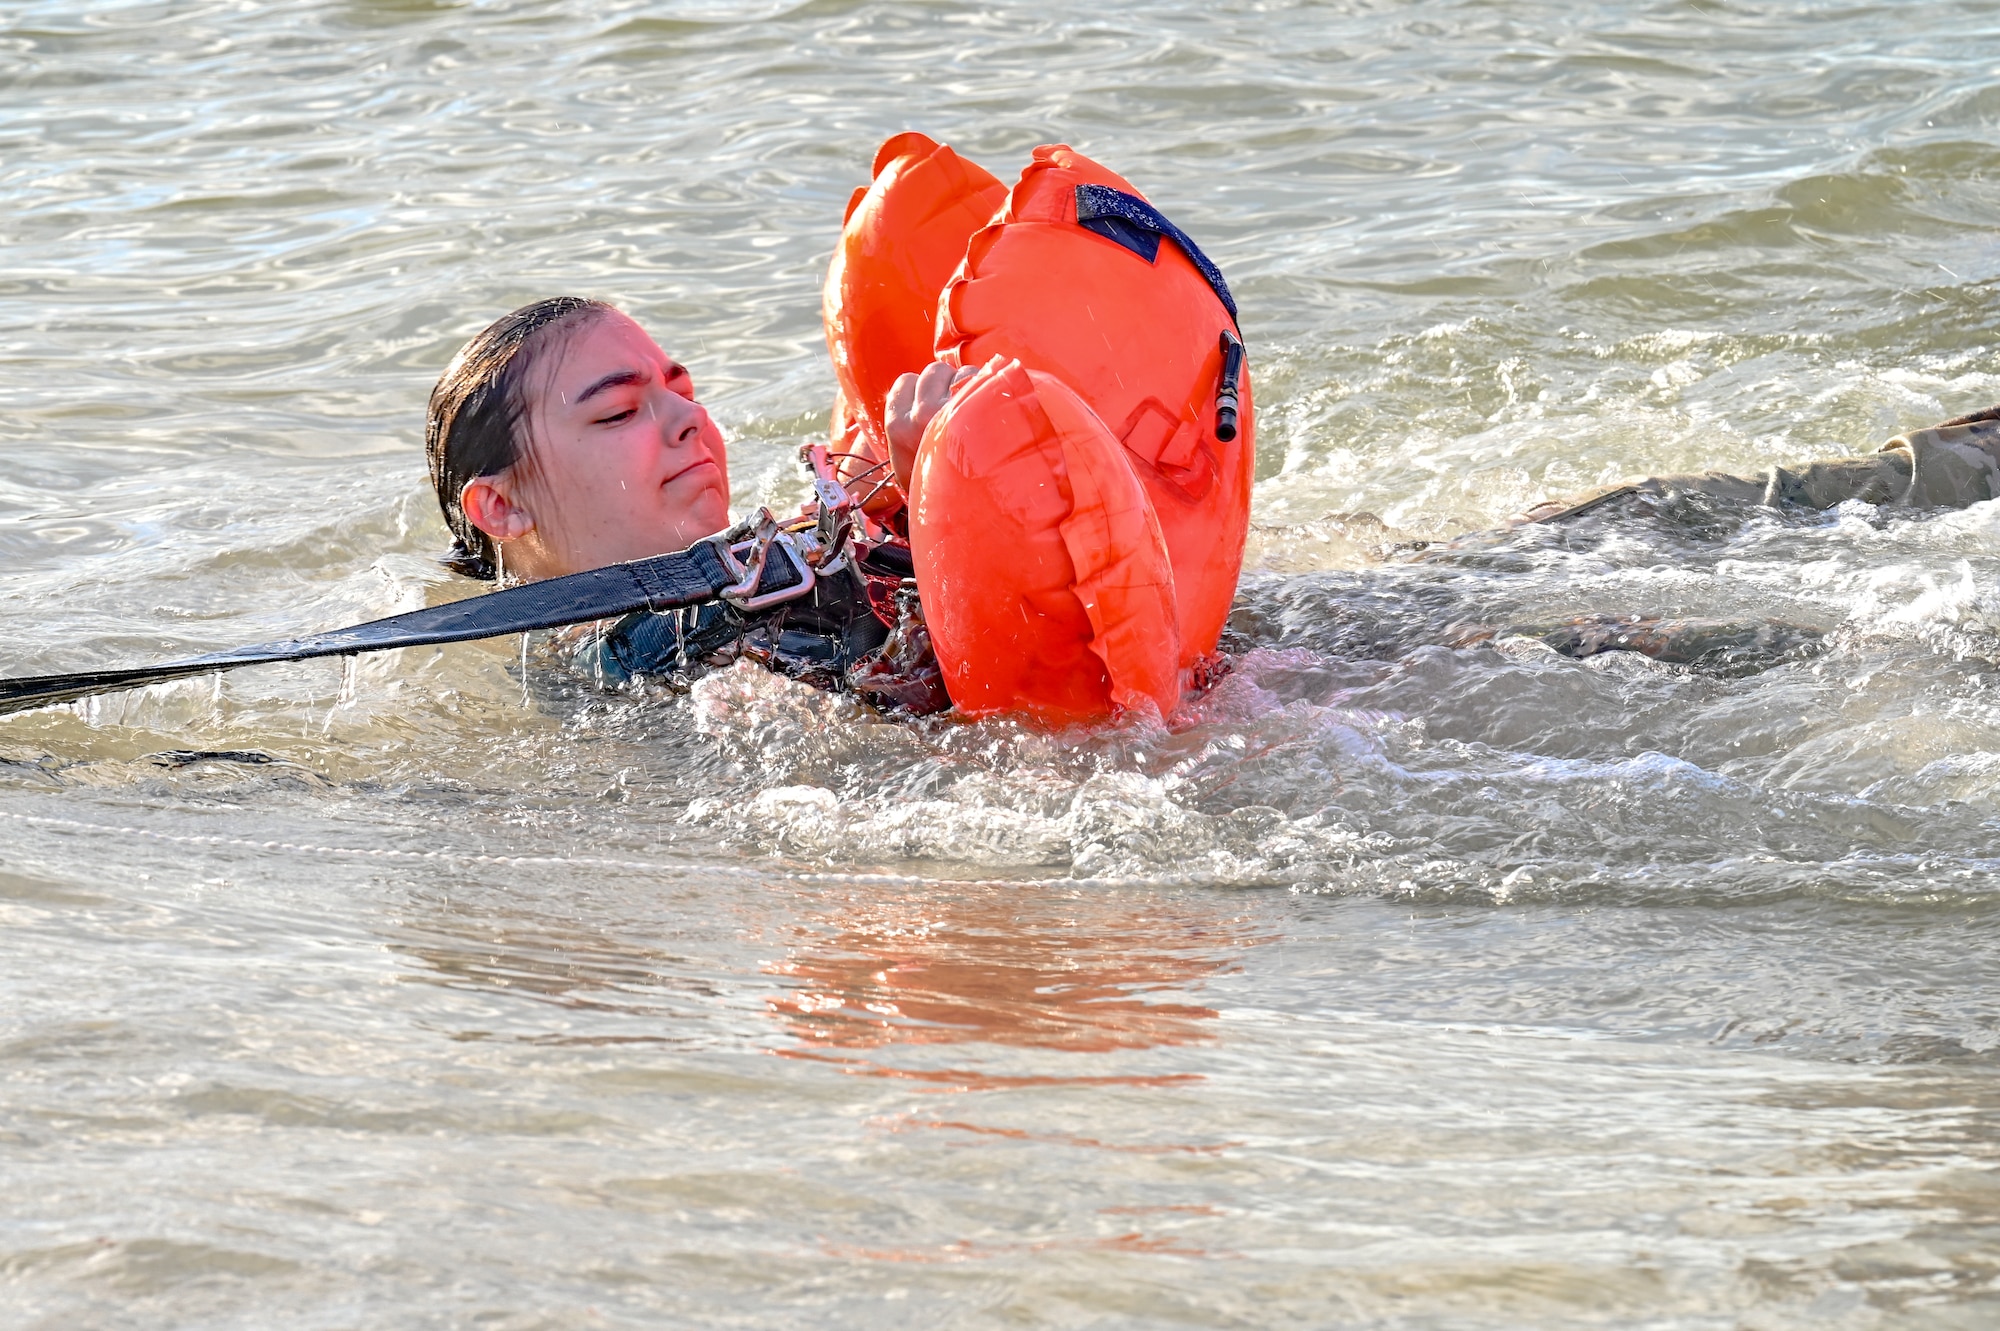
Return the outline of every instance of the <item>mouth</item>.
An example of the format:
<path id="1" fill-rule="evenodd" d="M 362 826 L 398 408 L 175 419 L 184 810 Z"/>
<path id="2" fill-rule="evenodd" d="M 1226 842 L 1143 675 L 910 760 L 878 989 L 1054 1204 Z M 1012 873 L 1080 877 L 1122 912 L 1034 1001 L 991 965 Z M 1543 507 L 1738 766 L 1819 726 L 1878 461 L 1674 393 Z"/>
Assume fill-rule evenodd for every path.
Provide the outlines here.
<path id="1" fill-rule="evenodd" d="M 716 465 L 711 458 L 701 457 L 691 462 L 686 466 L 665 478 L 661 483 L 662 488 L 693 472 L 703 468 L 714 469 Z"/>

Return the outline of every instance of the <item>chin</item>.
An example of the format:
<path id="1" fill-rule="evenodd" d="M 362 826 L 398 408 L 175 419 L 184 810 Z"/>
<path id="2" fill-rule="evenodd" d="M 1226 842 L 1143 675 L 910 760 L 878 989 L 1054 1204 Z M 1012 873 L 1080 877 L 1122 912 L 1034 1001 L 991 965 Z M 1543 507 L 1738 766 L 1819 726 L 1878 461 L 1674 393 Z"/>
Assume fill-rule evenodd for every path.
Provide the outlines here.
<path id="1" fill-rule="evenodd" d="M 729 523 L 728 495 L 718 488 L 712 487 L 685 508 L 686 521 L 700 527 L 701 531 L 694 539 L 723 530 Z"/>

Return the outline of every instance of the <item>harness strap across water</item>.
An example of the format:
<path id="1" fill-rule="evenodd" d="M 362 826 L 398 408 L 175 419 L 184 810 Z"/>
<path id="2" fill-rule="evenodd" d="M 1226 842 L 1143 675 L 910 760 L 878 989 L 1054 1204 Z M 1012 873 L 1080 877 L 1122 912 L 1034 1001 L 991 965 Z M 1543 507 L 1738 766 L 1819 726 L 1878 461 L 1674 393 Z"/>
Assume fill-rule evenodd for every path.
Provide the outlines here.
<path id="1" fill-rule="evenodd" d="M 262 644 L 152 666 L 0 680 L 0 715 L 245 666 L 477 640 L 607 619 L 642 610 L 669 610 L 715 601 L 741 577 L 727 563 L 712 539 L 681 551 L 533 583 L 307 637 Z M 760 592 L 784 577 L 775 562 L 759 583 Z"/>

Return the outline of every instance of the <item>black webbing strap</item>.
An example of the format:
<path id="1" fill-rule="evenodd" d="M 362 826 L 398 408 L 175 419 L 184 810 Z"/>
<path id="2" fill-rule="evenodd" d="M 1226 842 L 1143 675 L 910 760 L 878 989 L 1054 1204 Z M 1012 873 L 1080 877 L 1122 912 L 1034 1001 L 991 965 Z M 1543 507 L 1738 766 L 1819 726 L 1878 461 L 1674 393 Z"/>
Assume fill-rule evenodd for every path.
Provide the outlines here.
<path id="1" fill-rule="evenodd" d="M 1156 260 L 1161 236 L 1172 239 L 1212 288 L 1234 322 L 1237 318 L 1237 306 L 1219 269 L 1183 231 L 1143 199 L 1108 186 L 1081 183 L 1075 190 L 1077 223 L 1116 242 L 1151 263 Z"/>
<path id="2" fill-rule="evenodd" d="M 736 580 L 711 542 L 703 541 L 686 550 L 546 580 L 302 638 L 262 644 L 153 666 L 0 680 L 0 715 L 237 667 L 476 640 L 611 618 L 641 610 L 665 610 L 712 602 Z"/>

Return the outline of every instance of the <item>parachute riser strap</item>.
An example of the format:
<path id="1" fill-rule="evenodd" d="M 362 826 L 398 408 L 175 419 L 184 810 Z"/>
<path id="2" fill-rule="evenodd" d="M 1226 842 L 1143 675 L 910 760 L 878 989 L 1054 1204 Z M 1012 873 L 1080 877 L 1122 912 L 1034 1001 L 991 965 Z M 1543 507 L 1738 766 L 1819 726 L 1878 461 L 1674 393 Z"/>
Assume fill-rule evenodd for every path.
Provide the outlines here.
<path id="1" fill-rule="evenodd" d="M 477 640 L 610 619 L 641 610 L 664 611 L 713 602 L 741 575 L 709 540 L 681 551 L 537 582 L 324 633 L 142 667 L 0 680 L 0 715 L 241 667 Z"/>

